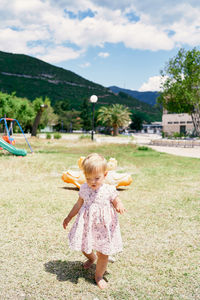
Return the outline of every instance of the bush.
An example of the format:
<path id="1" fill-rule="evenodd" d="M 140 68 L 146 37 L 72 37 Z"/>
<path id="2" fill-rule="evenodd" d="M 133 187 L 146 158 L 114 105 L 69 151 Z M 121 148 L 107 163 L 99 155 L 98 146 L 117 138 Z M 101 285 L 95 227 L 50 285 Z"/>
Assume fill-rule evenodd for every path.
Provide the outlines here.
<path id="1" fill-rule="evenodd" d="M 174 132 L 173 135 L 174 138 L 180 138 L 185 137 L 185 134 L 184 133 Z"/>
<path id="2" fill-rule="evenodd" d="M 60 139 L 62 137 L 60 133 L 54 133 L 54 139 Z"/>
<path id="3" fill-rule="evenodd" d="M 162 131 L 162 138 L 165 138 L 166 136 L 165 132 Z"/>
<path id="4" fill-rule="evenodd" d="M 51 139 L 51 134 L 49 133 L 46 134 L 46 139 Z"/>
<path id="5" fill-rule="evenodd" d="M 142 151 L 148 151 L 150 149 L 146 146 L 139 146 L 137 149 L 137 150 Z"/>
<path id="6" fill-rule="evenodd" d="M 79 138 L 80 140 L 85 139 L 91 139 L 91 135 L 85 134 L 83 136 L 82 134 Z"/>

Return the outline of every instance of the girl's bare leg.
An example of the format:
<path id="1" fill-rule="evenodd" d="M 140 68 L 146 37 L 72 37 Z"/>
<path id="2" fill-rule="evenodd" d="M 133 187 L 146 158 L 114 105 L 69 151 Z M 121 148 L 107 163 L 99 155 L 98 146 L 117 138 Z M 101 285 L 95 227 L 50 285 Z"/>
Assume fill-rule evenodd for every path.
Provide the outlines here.
<path id="1" fill-rule="evenodd" d="M 84 263 L 83 267 L 84 265 L 84 269 L 89 269 L 96 259 L 96 256 L 93 251 L 89 254 L 88 254 L 83 251 L 81 252 L 89 259 Z"/>
<path id="2" fill-rule="evenodd" d="M 95 276 L 95 280 L 97 284 L 100 289 L 105 289 L 107 287 L 107 283 L 106 282 L 103 278 L 103 276 L 107 268 L 108 260 L 108 255 L 105 255 L 99 252 L 97 252 L 98 259 L 97 260 L 96 271 Z"/>

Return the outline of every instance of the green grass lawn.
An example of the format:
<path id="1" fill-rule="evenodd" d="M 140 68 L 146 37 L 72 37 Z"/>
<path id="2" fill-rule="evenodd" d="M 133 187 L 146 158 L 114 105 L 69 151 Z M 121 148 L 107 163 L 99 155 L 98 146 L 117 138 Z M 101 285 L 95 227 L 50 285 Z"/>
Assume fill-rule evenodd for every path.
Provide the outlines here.
<path id="1" fill-rule="evenodd" d="M 1 241 L 0 256 L 1 263 L 0 282 L 0 299 L 61 299 L 85 300 L 104 299 L 178 299 L 183 300 L 200 299 L 200 271 L 199 267 L 200 247 L 199 241 L 200 233 L 199 223 L 200 219 L 199 209 L 200 191 L 200 159 L 196 159 L 173 156 L 151 150 L 138 150 L 135 145 L 101 145 L 83 140 L 72 142 L 60 140 L 45 140 L 37 139 L 31 139 L 31 144 L 36 153 L 22 157 L 16 157 L 0 151 L 0 220 L 1 230 L 0 237 Z M 62 173 L 69 168 L 77 165 L 77 159 L 91 152 L 97 152 L 103 154 L 106 158 L 115 157 L 118 161 L 118 171 L 131 173 L 134 181 L 130 187 L 120 190 L 120 197 L 128 211 L 123 216 L 119 216 L 124 247 L 124 251 L 116 256 L 116 262 L 108 265 L 108 272 L 105 276 L 109 283 L 109 289 L 100 291 L 94 282 L 94 268 L 88 271 L 83 270 L 82 265 L 84 258 L 81 253 L 72 251 L 68 248 L 67 235 L 72 222 L 66 232 L 62 227 L 62 221 L 78 198 L 78 191 L 72 185 L 68 185 L 61 180 Z M 19 148 L 26 146 L 19 141 Z"/>

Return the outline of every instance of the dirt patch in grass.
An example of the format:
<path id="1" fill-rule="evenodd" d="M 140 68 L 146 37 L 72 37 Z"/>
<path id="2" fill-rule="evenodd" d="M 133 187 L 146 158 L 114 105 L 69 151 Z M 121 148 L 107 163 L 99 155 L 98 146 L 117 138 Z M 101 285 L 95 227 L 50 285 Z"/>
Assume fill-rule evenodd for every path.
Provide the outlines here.
<path id="1" fill-rule="evenodd" d="M 1 197 L 0 204 L 1 245 L 0 252 L 1 265 L 0 282 L 0 299 L 82 299 L 87 300 L 96 299 L 199 299 L 200 291 L 199 284 L 200 280 L 199 263 L 200 249 L 199 245 L 200 225 L 199 213 L 200 193 L 199 181 L 200 175 L 200 160 L 196 159 L 171 156 L 166 154 L 153 151 L 140 151 L 133 145 L 100 145 L 83 141 L 68 142 L 36 139 L 30 141 L 36 154 L 19 157 L 1 153 L 0 158 Z M 94 268 L 86 272 L 82 267 L 83 257 L 80 252 L 74 252 L 69 249 L 67 243 L 67 232 L 62 229 L 62 221 L 76 200 L 78 195 L 77 189 L 70 185 L 65 184 L 61 179 L 62 173 L 71 166 L 76 166 L 78 158 L 91 152 L 99 152 L 107 157 L 115 157 L 118 161 L 119 170 L 131 173 L 133 177 L 133 182 L 131 186 L 120 190 L 120 196 L 127 210 L 125 215 L 119 217 L 124 245 L 124 251 L 116 256 L 116 262 L 108 265 L 108 271 L 105 276 L 109 283 L 109 289 L 101 292 L 94 283 Z M 19 148 L 26 147 L 24 143 L 20 141 Z"/>

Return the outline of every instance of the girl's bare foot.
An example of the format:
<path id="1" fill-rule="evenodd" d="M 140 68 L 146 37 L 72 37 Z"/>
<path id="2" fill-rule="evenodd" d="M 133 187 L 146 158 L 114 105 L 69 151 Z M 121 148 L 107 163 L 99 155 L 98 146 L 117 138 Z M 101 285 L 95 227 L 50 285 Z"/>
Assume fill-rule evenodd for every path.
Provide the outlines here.
<path id="1" fill-rule="evenodd" d="M 96 256 L 92 250 L 92 253 L 88 254 L 83 251 L 82 252 L 88 259 L 83 265 L 84 269 L 89 269 L 94 262 L 95 262 L 96 258 Z"/>
<path id="2" fill-rule="evenodd" d="M 89 269 L 92 265 L 94 262 L 96 258 L 92 260 L 88 259 L 83 265 L 84 269 Z"/>
<path id="3" fill-rule="evenodd" d="M 97 284 L 100 289 L 106 289 L 107 287 L 108 286 L 106 281 L 102 278 L 95 278 L 95 280 Z"/>

